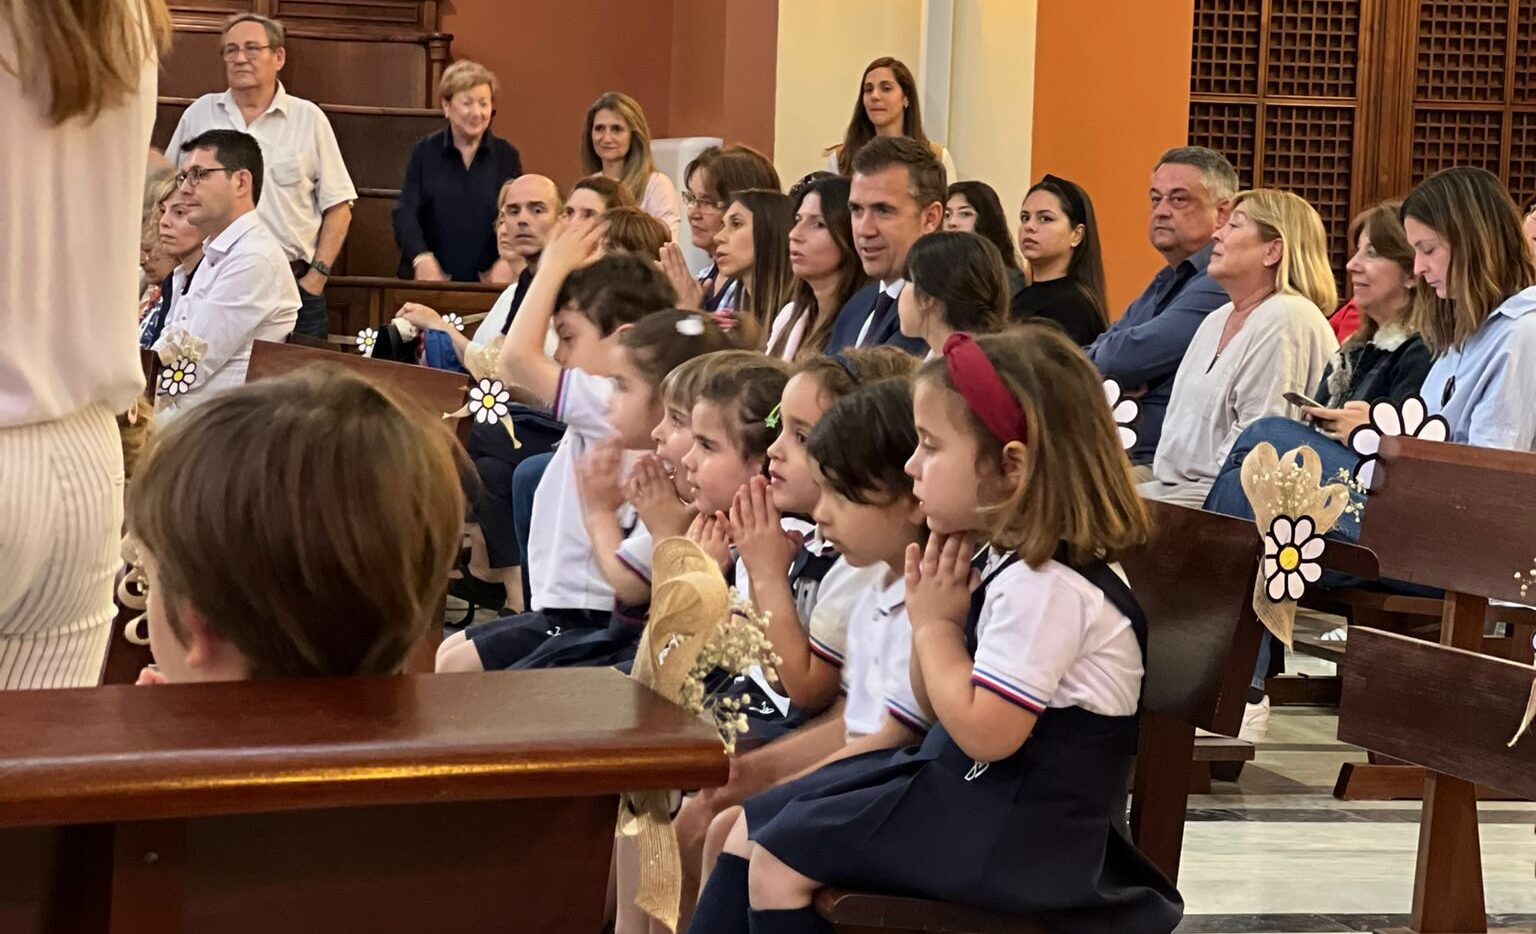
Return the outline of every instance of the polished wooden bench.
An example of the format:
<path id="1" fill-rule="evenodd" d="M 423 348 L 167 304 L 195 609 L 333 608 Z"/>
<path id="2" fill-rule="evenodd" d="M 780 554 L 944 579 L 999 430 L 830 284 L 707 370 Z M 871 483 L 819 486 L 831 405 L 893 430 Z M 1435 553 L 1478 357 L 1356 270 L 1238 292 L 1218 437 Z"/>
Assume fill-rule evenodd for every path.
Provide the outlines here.
<path id="1" fill-rule="evenodd" d="M 1514 733 L 1531 683 L 1530 667 L 1481 654 L 1490 599 L 1530 600 L 1521 590 L 1536 558 L 1530 532 L 1536 519 L 1536 455 L 1400 438 L 1385 439 L 1367 516 L 1379 508 L 1417 520 L 1399 523 L 1391 546 L 1379 545 L 1380 575 L 1445 590 L 1438 648 L 1362 628 L 1351 633 L 1344 673 L 1339 739 L 1413 765 L 1356 765 L 1351 771 L 1366 776 L 1389 769 L 1402 781 L 1420 781 L 1424 795 L 1411 930 L 1425 932 L 1480 932 L 1486 929 L 1478 837 L 1477 804 L 1479 781 L 1498 792 L 1531 796 L 1536 790 L 1532 740 L 1514 750 L 1500 749 Z"/>
<path id="2" fill-rule="evenodd" d="M 409 301 L 429 306 L 444 314 L 455 313 L 466 319 L 466 336 L 472 336 L 479 319 L 490 310 L 507 286 L 481 283 L 445 283 L 423 282 L 387 277 L 338 276 L 329 282 L 326 289 L 330 332 L 351 343 L 363 328 L 378 329 L 392 321 L 401 307 Z"/>
<path id="3" fill-rule="evenodd" d="M 337 932 L 465 934 L 509 930 L 563 934 L 601 930 L 619 793 L 636 789 L 714 787 L 728 778 L 728 762 L 713 728 L 610 668 L 556 671 L 0 692 L 0 930 L 10 934 L 333 934 Z"/>
<path id="4" fill-rule="evenodd" d="M 1195 728 L 1230 736 L 1239 728 L 1263 630 L 1251 607 L 1262 542 L 1253 522 L 1156 502 L 1148 504 L 1155 524 L 1152 540 L 1121 563 L 1149 622 L 1147 670 L 1142 701 L 1139 747 L 1132 787 L 1130 829 L 1134 844 L 1173 881 L 1178 877 L 1187 802 L 1195 767 Z M 938 902 L 829 889 L 818 893 L 816 908 L 844 934 L 863 934 L 875 931 L 1040 934 L 1044 929 L 1036 922 Z M 1347 545 L 1330 550 L 1332 566 L 1368 577 L 1375 576 L 1369 553 Z"/>

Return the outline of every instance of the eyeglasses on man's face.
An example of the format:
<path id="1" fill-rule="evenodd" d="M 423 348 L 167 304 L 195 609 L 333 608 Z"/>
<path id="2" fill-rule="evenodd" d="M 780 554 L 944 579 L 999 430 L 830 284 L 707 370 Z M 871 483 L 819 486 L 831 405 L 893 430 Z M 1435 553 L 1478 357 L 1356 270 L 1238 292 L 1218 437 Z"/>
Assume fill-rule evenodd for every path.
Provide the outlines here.
<path id="1" fill-rule="evenodd" d="M 234 62 L 243 54 L 247 60 L 253 60 L 263 51 L 273 49 L 271 45 L 262 45 L 254 43 L 247 43 L 243 45 L 230 44 L 223 46 L 221 50 L 221 56 L 225 62 Z"/>
<path id="2" fill-rule="evenodd" d="M 177 188 L 185 187 L 196 189 L 210 175 L 217 172 L 232 173 L 240 169 L 221 166 L 207 167 L 194 166 L 177 174 L 174 179 Z"/>

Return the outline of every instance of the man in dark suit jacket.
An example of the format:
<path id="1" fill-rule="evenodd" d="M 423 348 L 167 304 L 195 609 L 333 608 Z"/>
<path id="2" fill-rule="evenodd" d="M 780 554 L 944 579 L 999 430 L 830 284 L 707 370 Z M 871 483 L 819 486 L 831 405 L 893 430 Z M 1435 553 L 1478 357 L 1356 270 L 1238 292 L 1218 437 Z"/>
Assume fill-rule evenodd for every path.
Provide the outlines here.
<path id="1" fill-rule="evenodd" d="M 865 145 L 854 158 L 849 203 L 855 246 L 866 274 L 873 280 L 872 284 L 854 294 L 838 313 L 826 350 L 829 354 L 853 347 L 892 345 L 921 356 L 929 350 L 921 340 L 902 336 L 895 302 L 905 284 L 902 278 L 909 248 L 922 236 L 940 229 L 947 190 L 945 171 L 928 146 L 906 137 L 879 137 Z"/>

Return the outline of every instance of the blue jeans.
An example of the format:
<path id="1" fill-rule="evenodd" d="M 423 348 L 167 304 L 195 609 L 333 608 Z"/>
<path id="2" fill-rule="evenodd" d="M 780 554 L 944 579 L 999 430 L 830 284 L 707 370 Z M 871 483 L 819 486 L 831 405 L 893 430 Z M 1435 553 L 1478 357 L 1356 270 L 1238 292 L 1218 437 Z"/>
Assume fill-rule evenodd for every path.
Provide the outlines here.
<path id="1" fill-rule="evenodd" d="M 1283 417 L 1267 417 L 1252 423 L 1238 438 L 1204 504 L 1206 510 L 1252 520 L 1253 512 L 1241 483 L 1241 466 L 1244 459 L 1261 443 L 1270 442 L 1283 457 L 1285 452 L 1304 445 L 1311 447 L 1321 461 L 1323 483 L 1332 482 L 1341 470 L 1352 472 L 1360 457 L 1343 444 L 1328 437 L 1307 424 Z M 1324 589 L 1352 587 L 1418 596 L 1441 597 L 1442 591 L 1410 583 L 1390 580 L 1366 581 L 1326 570 L 1318 584 Z M 1346 513 L 1326 538 L 1354 543 L 1359 541 L 1361 516 Z M 1252 686 L 1262 692 L 1272 656 L 1274 638 L 1267 635 L 1261 643 Z M 1362 493 L 1350 491 L 1352 501 L 1362 506 L 1367 502 Z"/>
<path id="2" fill-rule="evenodd" d="M 552 458 L 554 453 L 543 453 L 524 458 L 516 467 L 512 476 L 512 513 L 519 554 L 523 556 L 524 572 L 521 576 L 525 607 L 532 608 L 530 575 L 527 571 L 528 544 L 534 498 L 539 484 Z"/>

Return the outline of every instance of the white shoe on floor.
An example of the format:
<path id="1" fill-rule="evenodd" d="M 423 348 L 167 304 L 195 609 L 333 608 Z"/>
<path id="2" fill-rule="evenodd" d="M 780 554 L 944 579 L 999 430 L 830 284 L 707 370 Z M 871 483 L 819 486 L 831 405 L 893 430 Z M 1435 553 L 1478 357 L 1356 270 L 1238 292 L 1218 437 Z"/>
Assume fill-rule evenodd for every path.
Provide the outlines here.
<path id="1" fill-rule="evenodd" d="M 1270 698 L 1266 695 L 1259 704 L 1246 704 L 1243 721 L 1237 738 L 1256 744 L 1264 741 L 1267 736 L 1271 709 Z"/>

